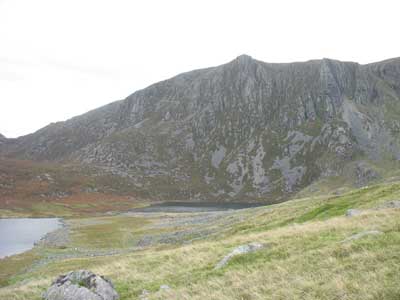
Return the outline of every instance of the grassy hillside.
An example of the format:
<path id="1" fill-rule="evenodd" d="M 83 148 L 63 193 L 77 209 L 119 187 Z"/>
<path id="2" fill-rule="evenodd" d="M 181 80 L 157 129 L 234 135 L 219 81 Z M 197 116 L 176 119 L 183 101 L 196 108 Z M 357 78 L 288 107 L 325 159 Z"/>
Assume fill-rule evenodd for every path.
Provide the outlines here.
<path id="1" fill-rule="evenodd" d="M 57 275 L 76 269 L 86 268 L 112 279 L 122 299 L 138 299 L 144 290 L 148 291 L 147 299 L 340 299 L 353 300 L 357 299 L 396 300 L 400 298 L 400 209 L 384 208 L 387 201 L 400 199 L 400 182 L 395 182 L 367 187 L 338 196 L 302 198 L 271 206 L 218 213 L 172 214 L 161 213 L 149 215 L 139 214 L 127 214 L 104 217 L 78 218 L 66 220 L 72 230 L 68 247 L 61 249 L 40 246 L 27 253 L 0 261 L 0 274 L 1 278 L 0 299 L 40 299 L 40 295 Z M 264 243 L 265 247 L 259 251 L 235 257 L 223 268 L 215 271 L 214 266 L 235 247 L 252 242 Z M 368 230 L 379 230 L 383 234 L 366 236 L 357 240 L 344 241 L 350 236 Z M 361 214 L 353 217 L 346 217 L 345 212 L 351 208 L 361 209 Z M 162 284 L 170 286 L 170 290 L 159 290 Z"/>
<path id="2" fill-rule="evenodd" d="M 129 179 L 114 175 L 98 168 L 72 164 L 66 165 L 55 163 L 39 163 L 31 161 L 0 158 L 0 217 L 19 216 L 26 216 L 41 217 L 52 216 L 65 217 L 89 215 L 111 211 L 122 211 L 139 205 L 144 201 L 137 189 L 131 183 Z"/>

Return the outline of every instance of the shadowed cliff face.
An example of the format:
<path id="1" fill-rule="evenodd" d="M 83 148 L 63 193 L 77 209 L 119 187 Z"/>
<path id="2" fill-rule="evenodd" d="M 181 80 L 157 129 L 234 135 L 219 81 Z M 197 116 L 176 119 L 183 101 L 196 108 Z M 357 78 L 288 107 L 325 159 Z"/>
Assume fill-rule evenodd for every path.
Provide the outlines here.
<path id="1" fill-rule="evenodd" d="M 268 64 L 243 55 L 228 63 L 217 67 L 188 72 L 138 91 L 121 101 L 115 102 L 64 122 L 52 124 L 32 134 L 2 145 L 2 152 L 7 156 L 37 160 L 50 160 L 64 162 L 74 161 L 103 167 L 112 173 L 129 178 L 138 189 L 148 191 L 152 196 L 170 199 L 279 200 L 321 178 L 333 176 L 343 176 L 344 168 L 360 160 L 374 162 L 400 160 L 400 58 L 367 65 L 327 59 L 285 64 Z"/>
<path id="2" fill-rule="evenodd" d="M 4 135 L 0 134 L 0 145 L 4 144 L 7 140 L 7 139 Z"/>

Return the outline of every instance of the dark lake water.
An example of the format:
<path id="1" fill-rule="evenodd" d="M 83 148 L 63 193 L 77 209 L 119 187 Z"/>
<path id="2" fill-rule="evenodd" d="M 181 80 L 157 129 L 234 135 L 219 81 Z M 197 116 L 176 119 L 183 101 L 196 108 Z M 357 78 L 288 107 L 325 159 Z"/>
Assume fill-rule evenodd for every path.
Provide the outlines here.
<path id="1" fill-rule="evenodd" d="M 58 218 L 11 218 L 9 219 L 0 219 L 0 258 L 24 252 L 31 249 L 36 241 L 38 241 L 47 233 L 55 230 L 62 226 Z"/>
<path id="2" fill-rule="evenodd" d="M 241 203 L 223 203 L 203 202 L 199 203 L 187 202 L 164 202 L 155 204 L 145 207 L 135 209 L 132 211 L 139 212 L 200 212 L 221 211 L 242 209 L 261 206 L 261 204 Z"/>

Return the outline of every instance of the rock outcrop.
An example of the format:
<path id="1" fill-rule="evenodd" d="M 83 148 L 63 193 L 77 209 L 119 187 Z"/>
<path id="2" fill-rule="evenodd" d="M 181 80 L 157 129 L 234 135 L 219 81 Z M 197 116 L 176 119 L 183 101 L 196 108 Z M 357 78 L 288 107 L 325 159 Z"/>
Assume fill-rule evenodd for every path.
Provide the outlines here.
<path id="1" fill-rule="evenodd" d="M 365 237 L 368 236 L 380 235 L 384 233 L 383 232 L 376 230 L 371 230 L 369 231 L 364 231 L 353 235 L 345 239 L 343 242 L 347 242 L 357 240 Z"/>
<path id="2" fill-rule="evenodd" d="M 265 247 L 266 246 L 262 244 L 257 242 L 254 242 L 249 244 L 243 245 L 237 247 L 231 252 L 222 259 L 215 267 L 215 269 L 219 269 L 227 265 L 232 258 L 236 256 L 245 254 L 257 251 Z"/>
<path id="3" fill-rule="evenodd" d="M 51 286 L 43 295 L 43 300 L 118 300 L 119 297 L 110 280 L 86 270 L 80 270 L 71 272 L 65 275 L 60 276 L 53 282 Z"/>
<path id="4" fill-rule="evenodd" d="M 369 182 L 380 178 L 380 177 L 379 173 L 372 168 L 366 164 L 362 162 L 358 162 L 360 163 L 357 163 L 355 171 L 356 179 L 357 186 L 363 186 L 369 183 Z"/>
<path id="5" fill-rule="evenodd" d="M 389 201 L 385 203 L 380 206 L 379 207 L 379 208 L 384 209 L 396 209 L 400 208 L 400 200 L 393 200 Z"/>

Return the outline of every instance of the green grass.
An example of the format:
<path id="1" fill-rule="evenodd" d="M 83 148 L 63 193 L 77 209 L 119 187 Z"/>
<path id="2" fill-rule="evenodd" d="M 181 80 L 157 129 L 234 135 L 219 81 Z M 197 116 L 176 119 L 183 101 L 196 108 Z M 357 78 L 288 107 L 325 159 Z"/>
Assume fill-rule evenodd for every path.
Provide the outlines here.
<path id="1" fill-rule="evenodd" d="M 5 286 L 11 284 L 15 281 L 12 277 L 19 273 L 23 273 L 27 268 L 27 267 L 40 257 L 36 251 L 29 251 L 24 253 L 17 255 L 12 256 L 5 259 L 0 260 L 0 287 Z"/>
<path id="2" fill-rule="evenodd" d="M 78 227 L 80 230 L 74 230 L 72 236 L 72 247 L 109 248 L 121 248 L 132 247 L 137 239 L 141 228 L 148 223 L 147 219 L 134 217 L 122 217 L 119 216 L 115 217 L 104 217 L 95 219 L 95 224 L 82 226 L 81 223 L 85 221 L 90 222 L 90 219 L 85 219 L 72 221 L 73 227 Z"/>
<path id="3" fill-rule="evenodd" d="M 351 207 L 351 203 L 328 203 L 330 204 L 325 204 L 310 211 L 304 214 L 298 218 L 297 217 L 296 222 L 301 223 L 306 222 L 311 220 L 322 219 L 326 219 L 335 216 L 343 215 L 344 212 Z"/>
<path id="4" fill-rule="evenodd" d="M 60 259 L 25 271 L 25 267 L 3 277 L 5 287 L 0 289 L 0 299 L 39 300 L 40 295 L 57 275 L 76 269 L 86 268 L 112 279 L 122 300 L 137 299 L 144 289 L 150 292 L 149 299 L 301 299 L 392 300 L 400 298 L 400 209 L 375 209 L 387 200 L 400 199 L 400 183 L 380 184 L 349 192 L 340 196 L 308 197 L 271 206 L 248 209 L 226 217 L 233 222 L 224 222 L 224 217 L 204 225 L 217 230 L 218 234 L 189 244 L 166 245 L 156 244 L 145 249 L 111 256 Z M 69 220 L 73 230 L 71 248 L 77 246 L 94 250 L 115 248 L 128 249 L 143 235 L 178 230 L 190 226 L 184 223 L 181 227 L 165 229 L 152 226 L 169 219 L 180 219 L 181 215 L 156 215 L 149 219 L 124 216 L 102 217 Z M 262 250 L 233 258 L 223 269 L 214 270 L 216 263 L 237 246 L 256 241 L 267 245 Z M 26 259 L 23 263 L 28 265 L 41 256 L 68 253 L 72 249 L 36 249 L 38 256 Z M 365 230 L 380 230 L 384 234 L 371 236 L 349 242 L 343 242 L 347 237 Z M 349 207 L 363 210 L 361 215 L 350 218 L 343 216 Z M 0 262 L 0 270 L 12 269 L 13 261 Z M 167 291 L 158 290 L 163 283 L 173 288 Z"/>

